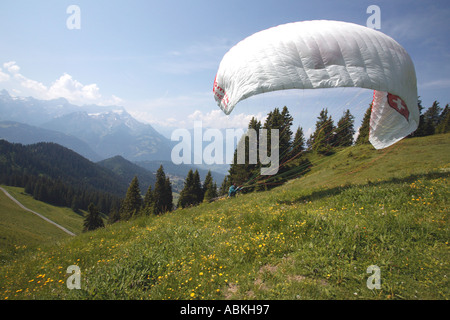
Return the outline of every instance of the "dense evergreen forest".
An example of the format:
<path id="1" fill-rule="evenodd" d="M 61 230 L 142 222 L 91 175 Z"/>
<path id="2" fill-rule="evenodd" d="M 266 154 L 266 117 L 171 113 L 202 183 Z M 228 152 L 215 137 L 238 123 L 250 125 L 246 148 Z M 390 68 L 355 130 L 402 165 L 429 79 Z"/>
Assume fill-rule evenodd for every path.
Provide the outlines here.
<path id="1" fill-rule="evenodd" d="M 112 208 L 120 205 L 120 200 L 126 190 L 126 184 L 117 176 L 110 171 L 93 163 L 67 148 L 53 143 L 41 143 L 29 145 L 13 144 L 0 139 L 0 184 L 22 187 L 37 200 L 43 201 L 54 205 L 70 207 L 75 211 L 82 210 L 87 210 L 90 203 L 94 203 L 101 212 L 109 213 Z"/>

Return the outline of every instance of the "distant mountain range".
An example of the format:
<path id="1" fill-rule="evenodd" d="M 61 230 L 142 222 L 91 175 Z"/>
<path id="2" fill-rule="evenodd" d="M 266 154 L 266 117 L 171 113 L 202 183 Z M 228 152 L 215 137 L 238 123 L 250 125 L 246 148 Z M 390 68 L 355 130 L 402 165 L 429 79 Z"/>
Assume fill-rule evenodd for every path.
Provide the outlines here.
<path id="1" fill-rule="evenodd" d="M 0 94 L 0 121 L 12 121 L 30 126 L 25 128 L 17 124 L 13 126 L 3 123 L 0 138 L 7 139 L 15 136 L 14 142 L 26 143 L 43 141 L 59 143 L 69 148 L 77 148 L 77 152 L 92 160 L 100 160 L 119 155 L 131 161 L 160 160 L 169 160 L 173 142 L 157 132 L 151 125 L 142 123 L 133 118 L 124 108 L 116 106 L 102 106 L 92 105 L 78 106 L 71 104 L 64 98 L 49 100 L 40 100 L 30 97 L 13 97 L 4 89 Z M 81 146 L 79 141 L 70 140 L 68 136 L 75 137 L 87 144 L 91 150 Z M 59 134 L 51 133 L 42 129 L 50 130 L 65 134 L 64 138 Z M 25 135 L 27 131 L 31 135 Z"/>
<path id="2" fill-rule="evenodd" d="M 0 121 L 0 138 L 8 141 L 12 143 L 20 143 L 25 145 L 38 143 L 39 142 L 52 142 L 66 147 L 72 150 L 86 158 L 92 161 L 99 161 L 103 158 L 92 149 L 87 143 L 71 135 L 65 134 L 57 131 L 45 129 L 13 121 Z"/>
<path id="3" fill-rule="evenodd" d="M 71 112 L 80 111 L 81 107 L 70 104 L 67 100 L 63 98 L 51 100 L 39 100 L 32 97 L 13 97 L 5 89 L 0 92 L 0 120 L 6 120 L 18 122 L 36 126 L 39 126 L 44 123 L 49 121 L 54 118 Z"/>
<path id="4" fill-rule="evenodd" d="M 193 165 L 176 165 L 171 162 L 171 154 L 172 146 L 177 142 L 173 142 L 156 131 L 151 125 L 142 123 L 131 116 L 123 107 L 90 105 L 78 106 L 72 104 L 63 98 L 51 100 L 40 100 L 30 97 L 13 97 L 4 89 L 0 94 L 0 138 L 13 143 L 19 143 L 27 145 L 42 142 L 53 142 L 74 151 L 85 158 L 117 174 L 129 183 L 134 175 L 138 174 L 142 190 L 146 189 L 149 184 L 154 184 L 154 174 L 161 164 L 168 175 L 172 177 L 174 191 L 180 191 L 183 186 L 183 181 L 190 169 L 198 169 L 203 180 L 208 170 L 205 166 L 200 168 Z M 212 173 L 214 179 L 219 186 L 225 175 L 223 171 L 215 172 L 213 168 Z"/>
<path id="5" fill-rule="evenodd" d="M 99 113 L 75 112 L 55 118 L 41 125 L 42 127 L 75 136 L 84 141 L 104 159 L 119 155 L 131 161 L 146 160 L 169 160 L 173 143 L 169 140 L 161 135 L 150 125 L 139 122 L 124 110 L 115 110 Z"/>

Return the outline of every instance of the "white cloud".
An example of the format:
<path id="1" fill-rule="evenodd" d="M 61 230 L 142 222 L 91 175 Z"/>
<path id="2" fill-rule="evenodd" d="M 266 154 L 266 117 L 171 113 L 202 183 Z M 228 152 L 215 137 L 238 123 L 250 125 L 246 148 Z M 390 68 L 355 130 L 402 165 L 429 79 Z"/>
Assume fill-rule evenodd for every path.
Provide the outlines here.
<path id="1" fill-rule="evenodd" d="M 68 74 L 64 73 L 60 78 L 55 81 L 49 89 L 47 93 L 50 98 L 54 98 L 63 97 L 70 101 L 80 103 L 95 103 L 101 101 L 101 97 L 98 86 L 96 84 L 82 85 L 79 81 L 75 80 Z"/>
<path id="2" fill-rule="evenodd" d="M 3 70 L 0 68 L 0 82 L 7 81 L 10 79 L 10 76 L 7 74 L 1 71 Z"/>
<path id="3" fill-rule="evenodd" d="M 22 74 L 18 73 L 16 73 L 13 78 L 19 81 L 22 88 L 29 89 L 35 94 L 37 98 L 47 99 L 47 90 L 48 90 L 46 86 L 40 82 L 24 77 Z"/>
<path id="4" fill-rule="evenodd" d="M 15 74 L 19 72 L 20 71 L 20 67 L 17 65 L 15 61 L 11 61 L 4 63 L 3 66 L 8 72 Z"/>
<path id="5" fill-rule="evenodd" d="M 123 102 L 121 99 L 113 95 L 109 98 L 103 98 L 96 83 L 85 85 L 79 82 L 70 75 L 65 73 L 53 82 L 49 87 L 41 82 L 28 78 L 20 73 L 21 68 L 17 65 L 15 61 L 4 62 L 3 66 L 9 74 L 5 73 L 0 70 L 0 81 L 9 82 L 9 90 L 16 92 L 20 92 L 25 95 L 29 95 L 39 99 L 49 100 L 64 97 L 71 103 L 78 104 L 116 105 Z"/>

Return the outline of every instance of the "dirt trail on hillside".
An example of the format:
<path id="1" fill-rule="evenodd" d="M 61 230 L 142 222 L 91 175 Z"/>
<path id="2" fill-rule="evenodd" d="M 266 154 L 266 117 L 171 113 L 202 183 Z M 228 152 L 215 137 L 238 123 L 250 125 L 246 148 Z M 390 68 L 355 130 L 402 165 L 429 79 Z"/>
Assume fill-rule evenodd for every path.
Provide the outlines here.
<path id="1" fill-rule="evenodd" d="M 49 219 L 42 215 L 30 209 L 29 209 L 23 205 L 5 190 L 4 188 L 0 187 L 0 190 L 4 192 L 7 197 L 8 197 L 23 209 L 32 213 L 43 219 L 48 222 L 54 225 L 68 234 L 72 236 L 74 236 L 76 235 L 62 226 Z"/>

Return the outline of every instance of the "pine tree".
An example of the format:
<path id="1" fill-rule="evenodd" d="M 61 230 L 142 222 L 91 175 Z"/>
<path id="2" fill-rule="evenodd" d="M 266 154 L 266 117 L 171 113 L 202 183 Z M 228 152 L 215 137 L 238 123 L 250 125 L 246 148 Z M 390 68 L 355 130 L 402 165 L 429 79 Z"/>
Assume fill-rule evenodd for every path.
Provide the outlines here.
<path id="1" fill-rule="evenodd" d="M 240 140 L 234 155 L 234 162 L 231 164 L 228 177 L 222 184 L 220 190 L 220 194 L 226 194 L 230 185 L 234 183 L 238 185 L 242 185 L 247 184 L 244 192 L 249 192 L 266 188 L 264 180 L 269 179 L 273 182 L 286 171 L 290 169 L 286 167 L 280 166 L 276 175 L 270 176 L 260 176 L 261 164 L 261 159 L 259 159 L 260 149 L 260 128 L 266 129 L 267 139 L 266 150 L 261 150 L 263 154 L 265 153 L 270 157 L 272 152 L 277 152 L 279 156 L 279 164 L 283 163 L 292 157 L 293 148 L 292 137 L 293 134 L 291 128 L 293 122 L 293 118 L 290 114 L 288 109 L 285 105 L 280 113 L 280 108 L 275 108 L 273 111 L 269 112 L 263 126 L 256 118 L 252 118 L 247 127 L 256 133 L 256 141 L 253 141 L 251 134 L 244 135 Z M 278 130 L 278 143 L 273 146 L 278 150 L 272 150 L 272 135 L 274 129 Z M 238 151 L 245 150 L 245 163 L 238 164 Z M 256 142 L 256 149 L 253 143 Z M 252 156 L 256 156 L 256 161 Z M 299 147 L 302 148 L 304 143 Z"/>
<path id="2" fill-rule="evenodd" d="M 350 110 L 347 109 L 344 113 L 342 117 L 338 122 L 336 130 L 336 138 L 335 145 L 338 146 L 351 146 L 353 143 L 353 136 L 355 132 L 354 127 L 354 117 L 355 116 L 351 115 Z"/>
<path id="3" fill-rule="evenodd" d="M 165 183 L 164 185 L 165 189 L 165 193 L 163 199 L 163 212 L 168 212 L 173 210 L 173 199 L 172 188 L 171 183 L 169 177 L 166 177 Z"/>
<path id="4" fill-rule="evenodd" d="M 201 184 L 199 174 L 197 169 L 193 172 L 191 168 L 188 173 L 186 177 L 183 189 L 180 194 L 177 206 L 183 208 L 196 205 L 203 201 L 204 191 Z"/>
<path id="5" fill-rule="evenodd" d="M 203 191 L 198 170 L 195 170 L 194 174 L 193 175 L 193 193 L 194 203 L 192 204 L 196 205 L 202 202 L 203 200 Z"/>
<path id="6" fill-rule="evenodd" d="M 439 105 L 439 102 L 435 101 L 434 101 L 432 106 L 424 113 L 423 120 L 423 134 L 424 136 L 431 135 L 435 134 L 436 129 L 439 123 L 440 117 L 440 116 L 442 109 Z"/>
<path id="7" fill-rule="evenodd" d="M 282 130 L 279 129 L 282 128 L 283 124 L 283 118 L 278 108 L 275 108 L 273 111 L 269 112 L 265 121 L 264 124 L 263 128 L 267 130 L 267 154 L 270 155 L 271 147 L 272 129 L 278 129 L 279 131 L 279 136 L 278 153 L 280 157 L 283 155 L 283 151 L 281 150 Z"/>
<path id="8" fill-rule="evenodd" d="M 84 220 L 83 227 L 83 231 L 89 231 L 94 230 L 101 227 L 105 227 L 99 211 L 97 207 L 92 203 L 88 206 L 88 213 L 85 218 Z"/>
<path id="9" fill-rule="evenodd" d="M 128 189 L 124 200 L 120 209 L 120 214 L 122 219 L 128 220 L 133 216 L 139 213 L 139 211 L 142 205 L 142 198 L 140 190 L 137 176 L 135 176 L 131 182 Z"/>
<path id="10" fill-rule="evenodd" d="M 234 153 L 234 161 L 230 166 L 228 178 L 227 183 L 221 187 L 223 194 L 227 194 L 228 190 L 232 183 L 237 183 L 235 184 L 241 185 L 250 180 L 253 176 L 257 175 L 256 171 L 258 171 L 260 167 L 259 158 L 259 132 L 261 128 L 261 122 L 254 117 L 249 121 L 248 129 L 253 130 L 256 134 L 256 141 L 251 141 L 251 140 L 248 134 L 242 136 Z M 238 150 L 244 150 L 245 162 L 243 163 L 238 163 Z M 250 154 L 253 153 L 256 155 L 256 163 L 254 163 L 254 159 L 250 159 Z M 251 188 L 248 188 L 247 191 L 251 191 Z M 270 144 L 268 141 L 268 147 Z M 256 145 L 252 144 L 256 142 Z"/>
<path id="11" fill-rule="evenodd" d="M 292 137 L 293 133 L 291 129 L 291 127 L 293 123 L 293 118 L 290 114 L 288 109 L 285 105 L 282 110 L 281 115 L 283 120 L 282 125 L 280 129 L 280 152 L 284 157 L 285 159 L 288 154 L 288 153 L 292 148 Z"/>
<path id="12" fill-rule="evenodd" d="M 169 178 L 166 178 L 162 164 L 156 174 L 156 179 L 155 188 L 153 193 L 154 207 L 154 213 L 159 214 L 164 213 L 173 209 L 173 200 L 171 184 Z"/>
<path id="13" fill-rule="evenodd" d="M 209 170 L 206 176 L 202 186 L 202 191 L 205 196 L 205 194 L 206 192 L 209 186 L 209 185 L 213 183 L 213 180 L 212 175 L 210 170 Z"/>
<path id="14" fill-rule="evenodd" d="M 291 157 L 299 158 L 301 154 L 305 149 L 304 144 L 305 146 L 305 138 L 303 133 L 303 129 L 299 126 L 296 132 L 293 140 L 291 153 Z"/>
<path id="15" fill-rule="evenodd" d="M 152 205 L 153 203 L 153 197 L 152 188 L 151 184 L 148 188 L 144 198 L 143 206 L 146 207 L 148 207 Z"/>
<path id="16" fill-rule="evenodd" d="M 271 144 L 271 129 L 279 129 L 279 148 L 280 164 L 287 157 L 292 146 L 292 133 L 291 126 L 293 122 L 293 119 L 289 112 L 287 106 L 283 107 L 281 114 L 278 108 L 275 108 L 271 113 L 270 111 L 268 115 L 264 124 L 264 129 L 268 129 L 268 134 L 267 147 L 270 148 Z"/>
<path id="17" fill-rule="evenodd" d="M 356 144 L 359 145 L 364 144 L 368 144 L 369 142 L 370 121 L 371 114 L 372 104 L 371 104 L 368 109 L 367 109 L 362 121 L 361 127 L 359 128 L 359 132 L 358 136 L 356 140 Z"/>
<path id="18" fill-rule="evenodd" d="M 208 197 L 210 200 L 218 197 L 218 190 L 217 183 L 215 182 L 213 182 L 212 187 L 207 190 Z M 205 196 L 206 198 L 206 195 Z"/>
<path id="19" fill-rule="evenodd" d="M 313 133 L 312 146 L 312 151 L 322 154 L 327 155 L 332 153 L 332 149 L 334 142 L 334 125 L 331 116 L 328 116 L 328 109 L 323 109 L 320 113 L 318 120 L 316 124 L 315 132 Z"/>
<path id="20" fill-rule="evenodd" d="M 231 182 L 230 175 L 226 175 L 223 180 L 221 186 L 219 190 L 219 195 L 222 196 L 227 194 L 230 186 L 231 186 Z"/>
<path id="21" fill-rule="evenodd" d="M 440 114 L 442 109 L 437 101 L 434 101 L 433 105 L 423 114 L 420 112 L 424 109 L 421 105 L 421 100 L 419 100 L 419 106 L 420 116 L 419 125 L 415 132 L 411 136 L 418 137 L 425 136 L 435 134 L 441 119 Z"/>
<path id="22" fill-rule="evenodd" d="M 142 208 L 143 214 L 148 215 L 154 212 L 154 196 L 152 191 L 152 187 L 151 184 L 148 188 L 144 198 L 143 204 Z"/>
<path id="23" fill-rule="evenodd" d="M 194 193 L 193 189 L 194 181 L 194 174 L 191 168 L 188 173 L 184 182 L 184 186 L 180 194 L 177 205 L 178 207 L 185 208 L 194 204 Z"/>
<path id="24" fill-rule="evenodd" d="M 447 104 L 441 114 L 440 117 L 438 126 L 436 128 L 436 133 L 446 133 L 450 132 L 450 112 L 449 105 Z"/>
<path id="25" fill-rule="evenodd" d="M 203 186 L 203 191 L 204 195 L 203 200 L 205 202 L 211 201 L 210 200 L 217 197 L 217 187 L 216 183 L 214 183 L 211 173 L 211 171 L 208 171 L 208 173 L 205 179 Z"/>
<path id="26" fill-rule="evenodd" d="M 246 158 L 245 165 L 246 163 L 245 170 L 247 170 L 252 171 L 259 167 L 259 140 L 260 130 L 262 129 L 262 125 L 260 121 L 256 120 L 258 119 L 254 117 L 253 116 L 248 125 L 248 129 L 253 130 L 256 134 L 256 145 L 250 145 L 251 141 L 250 142 L 250 137 L 246 136 L 245 139 L 246 146 L 245 149 L 245 160 Z M 257 159 L 255 163 L 250 163 L 250 154 L 251 152 L 255 154 Z"/>

